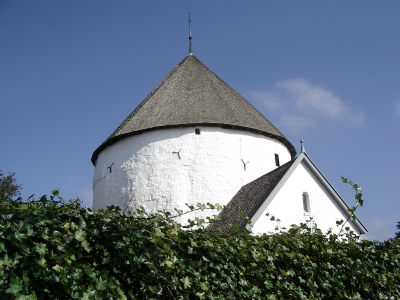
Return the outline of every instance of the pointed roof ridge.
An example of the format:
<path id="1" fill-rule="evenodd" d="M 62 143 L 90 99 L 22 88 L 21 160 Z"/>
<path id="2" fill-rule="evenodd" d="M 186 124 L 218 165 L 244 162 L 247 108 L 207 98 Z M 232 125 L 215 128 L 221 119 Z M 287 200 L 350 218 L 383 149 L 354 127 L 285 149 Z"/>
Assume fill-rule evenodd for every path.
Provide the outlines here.
<path id="1" fill-rule="evenodd" d="M 99 153 L 107 147 L 126 137 L 151 130 L 176 127 L 209 126 L 236 129 L 258 133 L 279 141 L 285 145 L 293 158 L 296 154 L 296 150 L 283 134 L 246 100 L 202 63 L 193 55 L 189 55 L 175 67 L 168 74 L 105 141 L 95 150 L 92 156 L 92 163 L 95 164 Z"/>

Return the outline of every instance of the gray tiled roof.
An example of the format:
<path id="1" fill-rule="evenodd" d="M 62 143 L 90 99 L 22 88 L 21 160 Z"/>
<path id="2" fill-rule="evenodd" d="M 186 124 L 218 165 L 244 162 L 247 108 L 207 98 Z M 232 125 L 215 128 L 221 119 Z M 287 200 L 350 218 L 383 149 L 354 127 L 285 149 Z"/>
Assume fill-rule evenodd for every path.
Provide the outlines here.
<path id="1" fill-rule="evenodd" d="M 296 159 L 292 159 L 292 160 L 253 181 L 242 187 L 232 199 L 219 214 L 221 220 L 210 224 L 206 229 L 213 232 L 227 234 L 234 233 L 237 229 L 241 230 L 245 229 L 248 222 L 258 210 L 273 190 L 289 169 Z"/>
<path id="2" fill-rule="evenodd" d="M 280 141 L 287 147 L 293 158 L 297 153 L 292 144 L 258 111 L 247 101 L 211 71 L 194 56 L 189 55 L 171 71 L 125 120 L 93 153 L 92 162 L 95 163 L 100 152 L 108 146 L 128 136 L 154 129 L 162 128 L 196 126 L 216 126 L 224 128 L 234 128 L 256 132 Z"/>

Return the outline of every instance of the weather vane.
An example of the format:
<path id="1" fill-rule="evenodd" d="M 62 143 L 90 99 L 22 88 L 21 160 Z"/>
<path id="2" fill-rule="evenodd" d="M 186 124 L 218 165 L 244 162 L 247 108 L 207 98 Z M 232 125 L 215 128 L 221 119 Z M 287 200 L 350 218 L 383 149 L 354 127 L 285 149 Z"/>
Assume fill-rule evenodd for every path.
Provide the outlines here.
<path id="1" fill-rule="evenodd" d="M 190 42 L 189 47 L 189 55 L 192 55 L 193 54 L 192 49 L 192 32 L 191 25 L 190 12 L 188 12 L 189 16 L 189 44 Z"/>

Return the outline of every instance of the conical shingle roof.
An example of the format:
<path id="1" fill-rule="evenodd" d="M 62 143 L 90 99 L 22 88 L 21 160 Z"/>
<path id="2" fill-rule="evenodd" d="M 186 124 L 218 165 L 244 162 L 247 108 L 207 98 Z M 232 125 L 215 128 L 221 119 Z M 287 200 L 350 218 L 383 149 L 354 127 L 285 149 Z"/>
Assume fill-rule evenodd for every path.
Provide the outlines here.
<path id="1" fill-rule="evenodd" d="M 225 128 L 234 128 L 249 131 L 256 132 L 280 141 L 287 147 L 293 158 L 296 154 L 295 149 L 279 130 L 275 127 L 258 111 L 246 100 L 210 70 L 193 55 L 189 55 L 170 72 L 125 120 L 93 153 L 92 162 L 95 163 L 100 152 L 108 146 L 126 137 L 151 130 L 163 128 L 195 126 L 215 126 Z"/>

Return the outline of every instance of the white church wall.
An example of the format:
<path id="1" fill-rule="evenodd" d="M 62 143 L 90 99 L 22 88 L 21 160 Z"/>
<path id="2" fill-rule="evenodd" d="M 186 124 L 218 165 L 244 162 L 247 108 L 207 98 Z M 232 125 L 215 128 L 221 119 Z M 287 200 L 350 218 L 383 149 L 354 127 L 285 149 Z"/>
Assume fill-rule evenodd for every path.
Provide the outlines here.
<path id="1" fill-rule="evenodd" d="M 284 145 L 277 141 L 258 134 L 236 130 L 212 127 L 186 127 L 155 130 L 126 138 L 106 148 L 100 153 L 96 164 L 93 182 L 94 198 L 93 205 L 94 209 L 103 208 L 110 205 L 117 205 L 124 208 L 128 205 L 132 207 L 143 206 L 149 213 L 162 209 L 185 209 L 185 203 L 192 205 L 199 203 L 218 203 L 222 205 L 226 205 L 241 187 L 251 181 L 276 168 L 274 154 L 278 154 L 282 164 L 290 160 L 290 153 Z M 196 216 L 203 217 L 217 212 L 206 211 L 197 213 Z M 199 135 L 194 133 L 195 128 L 202 130 Z M 242 159 L 246 164 L 245 171 Z"/>
<path id="2" fill-rule="evenodd" d="M 333 196 L 330 194 L 310 170 L 303 160 L 290 176 L 284 185 L 279 191 L 268 206 L 262 213 L 258 212 L 259 218 L 255 217 L 252 221 L 254 225 L 252 229 L 253 233 L 258 234 L 271 232 L 275 232 L 276 222 L 270 221 L 270 217 L 266 217 L 266 212 L 280 219 L 280 226 L 290 228 L 290 224 L 297 224 L 304 223 L 312 216 L 315 223 L 323 232 L 327 232 L 331 227 L 334 232 L 338 233 L 339 229 L 336 224 L 336 221 L 347 218 L 334 200 Z M 305 213 L 303 205 L 303 192 L 308 193 L 310 209 L 310 213 Z M 351 226 L 349 223 L 345 226 Z M 354 228 L 353 231 L 357 232 Z"/>

